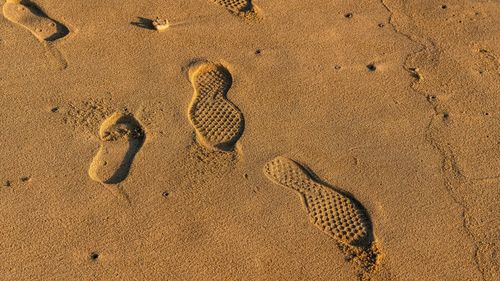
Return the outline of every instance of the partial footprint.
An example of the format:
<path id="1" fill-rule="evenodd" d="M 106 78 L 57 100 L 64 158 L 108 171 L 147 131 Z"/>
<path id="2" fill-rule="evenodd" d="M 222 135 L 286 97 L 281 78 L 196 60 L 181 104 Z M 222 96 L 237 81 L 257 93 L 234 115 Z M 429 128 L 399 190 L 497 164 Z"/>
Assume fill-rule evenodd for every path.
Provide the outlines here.
<path id="1" fill-rule="evenodd" d="M 373 236 L 371 222 L 366 212 L 359 202 L 354 199 L 323 184 L 315 180 L 307 170 L 297 163 L 287 158 L 279 156 L 267 163 L 264 168 L 264 172 L 268 178 L 274 182 L 286 187 L 293 189 L 301 195 L 306 209 L 312 222 L 326 234 L 333 238 L 349 260 L 355 261 L 360 266 L 360 279 L 369 278 L 369 274 L 376 270 L 380 260 L 380 253 L 377 247 L 373 242 Z"/>
<path id="2" fill-rule="evenodd" d="M 3 15 L 9 20 L 22 26 L 31 32 L 38 40 L 51 42 L 66 36 L 69 32 L 68 28 L 57 21 L 49 17 L 35 4 L 29 1 L 23 0 L 7 0 L 3 7 Z"/>
<path id="3" fill-rule="evenodd" d="M 253 4 L 252 5 L 252 0 L 209 0 L 216 3 L 224 7 L 230 12 L 236 15 L 244 17 L 252 17 L 256 15 L 256 10 Z"/>
<path id="4" fill-rule="evenodd" d="M 143 129 L 139 122 L 134 118 L 132 114 L 128 113 L 115 112 L 102 123 L 99 133 L 100 138 L 102 142 L 100 149 L 90 165 L 89 174 L 93 180 L 106 184 L 116 184 L 124 180 L 127 176 L 134 158 L 144 142 L 145 138 L 145 134 Z"/>
<path id="5" fill-rule="evenodd" d="M 188 116 L 195 130 L 198 142 L 207 148 L 220 150 L 231 151 L 243 132 L 244 123 L 241 111 L 225 97 L 232 84 L 232 76 L 223 65 L 206 62 L 191 67 L 189 70 L 189 77 L 194 89 L 194 94 L 188 112 Z"/>

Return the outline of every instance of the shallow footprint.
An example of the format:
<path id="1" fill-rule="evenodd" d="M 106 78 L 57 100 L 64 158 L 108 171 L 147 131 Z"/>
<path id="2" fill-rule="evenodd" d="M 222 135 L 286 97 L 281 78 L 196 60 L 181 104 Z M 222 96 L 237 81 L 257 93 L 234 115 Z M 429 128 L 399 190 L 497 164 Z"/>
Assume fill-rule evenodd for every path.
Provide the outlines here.
<path id="1" fill-rule="evenodd" d="M 232 82 L 232 76 L 223 65 L 205 62 L 191 67 L 189 71 L 189 77 L 194 89 L 194 95 L 189 107 L 188 114 L 189 119 L 195 130 L 198 142 L 210 149 L 215 149 L 229 151 L 233 150 L 234 146 L 242 134 L 243 130 L 243 116 L 240 110 L 226 98 L 227 93 L 231 86 Z"/>
<path id="2" fill-rule="evenodd" d="M 21 0 L 7 0 L 3 7 L 3 15 L 9 20 L 22 26 L 31 32 L 38 40 L 51 42 L 66 36 L 69 32 L 67 27 L 55 20 L 49 17 L 35 4 L 29 1 Z"/>
<path id="3" fill-rule="evenodd" d="M 256 13 L 254 5 L 252 4 L 252 0 L 210 0 L 210 1 L 218 4 L 224 7 L 230 12 L 236 15 L 243 16 L 241 17 L 255 16 Z"/>
<path id="4" fill-rule="evenodd" d="M 134 118 L 132 114 L 128 113 L 115 112 L 102 123 L 99 133 L 100 138 L 102 142 L 100 149 L 90 165 L 89 174 L 93 180 L 106 184 L 116 184 L 124 180 L 127 176 L 134 158 L 144 142 L 145 138 L 145 134 L 143 129 L 139 122 Z"/>

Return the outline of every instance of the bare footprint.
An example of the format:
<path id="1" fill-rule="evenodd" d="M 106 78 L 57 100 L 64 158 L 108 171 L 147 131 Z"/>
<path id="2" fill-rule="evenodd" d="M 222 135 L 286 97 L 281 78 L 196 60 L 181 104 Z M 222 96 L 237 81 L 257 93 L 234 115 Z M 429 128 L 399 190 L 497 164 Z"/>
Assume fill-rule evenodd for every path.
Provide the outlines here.
<path id="1" fill-rule="evenodd" d="M 9 20 L 22 26 L 28 30 L 40 41 L 45 41 L 52 42 L 65 36 L 69 33 L 68 27 L 49 17 L 35 4 L 29 1 L 23 0 L 7 0 L 3 7 L 3 15 Z"/>
<path id="2" fill-rule="evenodd" d="M 230 12 L 236 15 L 243 17 L 254 17 L 256 14 L 256 10 L 252 2 L 252 0 L 210 0 L 210 1 L 218 4 L 224 7 Z"/>
<path id="3" fill-rule="evenodd" d="M 310 219 L 314 224 L 318 228 L 338 242 L 339 246 L 349 258 L 358 262 L 362 268 L 362 274 L 373 271 L 379 262 L 379 252 L 375 245 L 372 245 L 373 237 L 371 222 L 366 212 L 359 202 L 349 196 L 337 191 L 330 187 L 313 179 L 313 176 L 303 167 L 294 161 L 285 157 L 279 156 L 264 165 L 264 172 L 267 177 L 274 182 L 283 186 L 294 190 L 300 194 Z"/>
<path id="4" fill-rule="evenodd" d="M 93 180 L 106 184 L 116 184 L 124 180 L 127 176 L 134 158 L 144 142 L 145 138 L 145 134 L 143 129 L 139 122 L 134 118 L 132 114 L 128 113 L 115 112 L 102 123 L 99 133 L 100 138 L 102 142 L 100 149 L 90 165 L 89 174 Z"/>
<path id="5" fill-rule="evenodd" d="M 212 149 L 229 151 L 233 150 L 234 146 L 242 134 L 244 125 L 243 120 L 243 116 L 240 110 L 226 98 L 227 93 L 231 86 L 232 82 L 232 77 L 228 70 L 222 65 L 207 62 L 192 66 L 189 70 L 189 77 L 194 89 L 194 94 L 188 110 L 188 116 L 195 130 L 198 142 L 207 148 Z"/>

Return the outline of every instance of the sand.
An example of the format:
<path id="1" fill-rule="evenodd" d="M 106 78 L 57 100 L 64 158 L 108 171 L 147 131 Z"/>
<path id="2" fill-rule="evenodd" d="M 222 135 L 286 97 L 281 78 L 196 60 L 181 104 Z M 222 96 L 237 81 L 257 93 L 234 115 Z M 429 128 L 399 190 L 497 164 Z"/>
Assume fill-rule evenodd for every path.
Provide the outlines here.
<path id="1" fill-rule="evenodd" d="M 496 1 L 294 1 L 274 0 L 110 1 L 0 0 L 0 228 L 0 273 L 2 280 L 499 280 L 500 118 L 500 3 Z"/>

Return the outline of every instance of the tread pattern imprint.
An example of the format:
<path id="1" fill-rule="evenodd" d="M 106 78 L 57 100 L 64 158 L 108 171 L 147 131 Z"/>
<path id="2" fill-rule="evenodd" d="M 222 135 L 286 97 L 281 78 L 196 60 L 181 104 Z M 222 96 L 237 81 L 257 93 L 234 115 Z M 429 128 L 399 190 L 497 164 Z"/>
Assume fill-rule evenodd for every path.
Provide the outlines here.
<path id="1" fill-rule="evenodd" d="M 308 214 L 313 224 L 335 240 L 342 251 L 347 255 L 349 260 L 355 261 L 360 265 L 362 270 L 361 275 L 365 275 L 374 270 L 380 261 L 380 254 L 373 243 L 372 227 L 369 218 L 362 207 L 356 201 L 337 191 L 314 180 L 310 174 L 300 165 L 294 161 L 285 157 L 279 156 L 265 164 L 264 168 L 264 172 L 269 179 L 274 182 L 285 187 L 293 189 L 301 195 Z"/>
<path id="2" fill-rule="evenodd" d="M 230 12 L 241 17 L 248 18 L 256 17 L 257 14 L 256 9 L 252 2 L 252 0 L 209 0 L 224 7 Z"/>
<path id="3" fill-rule="evenodd" d="M 194 93 L 193 98 L 189 107 L 188 117 L 194 128 L 199 142 L 207 148 L 217 150 L 232 151 L 236 143 L 242 134 L 243 130 L 243 116 L 240 110 L 231 102 L 226 97 L 228 91 L 232 83 L 232 77 L 228 70 L 222 65 L 206 62 L 201 64 L 193 66 L 189 72 L 189 76 L 194 89 Z"/>

